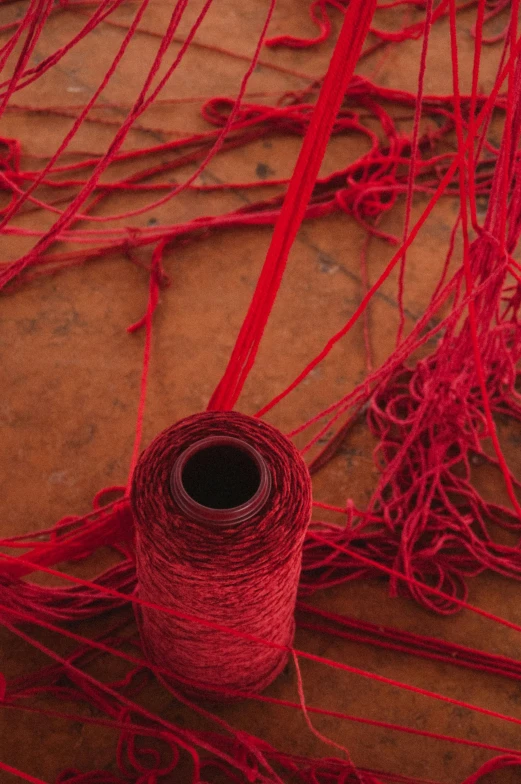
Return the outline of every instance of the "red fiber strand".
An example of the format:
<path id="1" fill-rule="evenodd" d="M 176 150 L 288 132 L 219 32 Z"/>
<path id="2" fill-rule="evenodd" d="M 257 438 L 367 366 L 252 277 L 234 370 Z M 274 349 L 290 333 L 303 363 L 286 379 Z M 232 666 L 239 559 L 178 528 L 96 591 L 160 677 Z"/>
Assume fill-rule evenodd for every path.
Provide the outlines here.
<path id="1" fill-rule="evenodd" d="M 376 1 L 312 0 L 308 10 L 317 35 L 301 39 L 289 32 L 266 38 L 275 3 L 271 0 L 253 52 L 247 55 L 195 39 L 212 1 L 206 1 L 186 35 L 178 32 L 190 0 L 178 0 L 163 34 L 141 24 L 149 0 L 141 2 L 128 24 L 113 17 L 123 0 L 29 0 L 22 18 L 0 25 L 0 113 L 24 111 L 73 121 L 54 155 L 34 156 L 15 139 L 0 137 L 0 185 L 7 200 L 0 210 L 0 234 L 34 240 L 32 249 L 0 267 L 0 290 L 119 252 L 149 273 L 149 290 L 144 315 L 126 329 L 132 334 L 144 330 L 143 365 L 128 483 L 99 491 L 88 514 L 66 517 L 47 530 L 2 539 L 0 558 L 0 610 L 4 627 L 50 659 L 49 665 L 11 680 L 0 674 L 0 709 L 25 711 L 107 728 L 117 738 L 115 772 L 64 770 L 55 784 L 155 784 L 172 777 L 183 754 L 192 760 L 194 783 L 216 775 L 228 781 L 369 784 L 434 784 L 420 778 L 355 767 L 349 751 L 314 728 L 311 717 L 324 716 L 497 754 L 461 784 L 476 784 L 489 774 L 521 766 L 521 750 L 308 705 L 299 665 L 302 659 L 515 725 L 520 719 L 292 647 L 293 613 L 298 586 L 297 625 L 323 635 L 517 681 L 521 680 L 521 664 L 507 657 L 313 608 L 303 600 L 311 593 L 355 579 L 386 575 L 391 595 L 404 595 L 441 616 L 464 610 L 518 633 L 521 625 L 467 602 L 468 581 L 485 569 L 521 581 L 521 547 L 498 544 L 490 532 L 493 525 L 518 536 L 521 532 L 520 480 L 507 467 L 497 432 L 498 416 L 520 422 L 521 267 L 515 255 L 521 229 L 521 41 L 518 37 L 519 1 L 388 0 L 377 7 L 396 12 L 394 29 L 379 28 Z M 164 433 L 140 456 L 154 321 L 170 249 L 218 231 L 274 226 L 272 241 L 251 302 L 223 376 L 200 422 L 216 416 L 227 432 L 243 415 L 223 412 L 235 406 L 251 370 L 301 222 L 338 213 L 348 215 L 367 232 L 360 261 L 363 296 L 357 309 L 291 383 L 249 421 L 250 434 L 266 433 L 265 457 L 292 457 L 273 467 L 273 503 L 257 523 L 261 543 L 228 528 L 227 543 L 237 557 L 232 568 L 211 536 L 173 509 L 166 467 L 155 450 L 172 444 Z M 367 378 L 292 430 L 291 439 L 308 433 L 300 450 L 313 474 L 325 469 L 357 426 L 366 424 L 378 445 L 374 456 L 381 476 L 365 509 L 315 501 L 313 507 L 342 515 L 344 525 L 316 522 L 305 533 L 311 500 L 308 486 L 291 484 L 291 467 L 306 471 L 294 446 L 259 419 L 298 386 L 362 316 Z M 191 698 L 201 693 L 228 698 L 240 697 L 301 711 L 309 731 L 344 754 L 346 759 L 315 759 L 280 753 L 260 739 L 236 729 Z M 107 25 L 122 31 L 122 44 L 88 103 L 41 106 L 12 100 L 20 90 L 42 79 L 93 31 Z M 460 200 L 446 258 L 425 313 L 406 331 L 406 254 L 441 197 Z M 292 177 L 218 183 L 197 180 L 216 156 L 280 135 L 304 139 Z M 236 97 L 160 98 L 160 94 L 191 47 L 248 63 Z M 225 213 L 138 228 L 133 220 L 189 190 L 202 199 L 208 192 L 248 192 L 249 204 Z M 136 34 L 158 39 L 155 58 L 132 103 L 99 101 Z M 398 331 L 396 351 L 378 368 L 372 351 L 369 309 L 374 296 L 397 268 Z M 193 732 L 143 708 L 137 700 L 153 676 L 215 729 Z M 417 93 L 378 85 L 375 81 L 392 46 L 422 38 Z M 433 25 L 447 25 L 453 77 L 452 93 L 435 96 L 424 91 L 427 56 Z M 277 49 L 317 47 L 331 38 L 335 19 L 342 25 L 326 75 L 317 77 L 276 62 Z M 199 102 L 207 130 L 191 134 L 154 128 L 143 115 L 152 106 Z M 355 161 L 319 179 L 318 172 L 331 135 L 360 135 L 369 149 Z M 458 55 L 458 14 L 476 10 L 471 94 L 460 93 Z M 39 62 L 34 61 L 38 41 L 63 10 L 84 19 L 73 38 Z M 127 618 L 93 639 L 71 631 L 68 624 L 132 606 L 136 611 L 142 642 Z M 65 574 L 57 565 L 91 556 L 102 546 L 112 547 L 120 561 L 91 581 Z M 291 654 L 297 671 L 299 703 L 255 693 L 274 678 Z M 285 94 L 246 91 L 257 64 L 286 75 L 304 85 Z M 508 504 L 486 501 L 472 483 L 475 461 L 503 474 Z M 85 121 L 114 132 L 105 153 L 67 151 Z M 123 660 L 129 668 L 117 683 L 102 683 L 84 669 L 107 655 Z M 480 89 L 481 48 L 500 44 L 498 75 L 489 95 Z M 373 237 L 398 248 L 375 282 L 366 252 Z M 70 640 L 77 647 L 62 657 L 31 634 L 29 624 Z M 401 200 L 406 206 L 402 239 L 387 233 L 381 218 Z M 144 206 L 111 215 L 105 207 L 112 194 L 141 194 Z M 50 589 L 22 579 L 38 571 L 61 579 L 62 586 Z M 160 131 L 167 141 L 126 149 L 124 141 Z M 45 232 L 16 217 L 43 214 L 53 217 L 54 224 Z M 356 63 L 381 51 L 369 78 L 354 73 Z M 0 761 L 0 770 L 19 779 L 44 784 L 40 779 Z M 65 711 L 37 707 L 31 702 L 38 696 L 68 703 Z M 411 229 L 412 207 L 417 196 L 429 202 Z M 488 131 L 493 118 L 500 117 L 503 129 L 499 146 Z M 253 550 L 263 569 L 259 586 L 250 562 Z M 167 745 L 168 762 L 147 741 L 151 738 Z M 499 33 L 493 27 L 503 15 L 509 22 Z M 273 60 L 260 56 L 264 45 L 273 48 Z M 123 176 L 116 167 L 125 164 L 132 173 Z M 180 45 L 170 62 L 170 45 Z M 487 202 L 485 217 L 477 205 Z"/>

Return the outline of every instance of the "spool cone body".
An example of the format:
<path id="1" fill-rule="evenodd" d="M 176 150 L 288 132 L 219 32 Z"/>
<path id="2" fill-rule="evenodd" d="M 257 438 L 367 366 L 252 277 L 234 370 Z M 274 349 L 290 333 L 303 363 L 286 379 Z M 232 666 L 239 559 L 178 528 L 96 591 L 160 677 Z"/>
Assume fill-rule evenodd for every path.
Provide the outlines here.
<path id="1" fill-rule="evenodd" d="M 168 670 L 178 685 L 197 695 L 223 698 L 233 696 L 233 691 L 257 691 L 266 687 L 284 667 L 294 632 L 294 611 L 301 566 L 302 547 L 311 512 L 311 484 L 307 469 L 298 451 L 280 432 L 266 423 L 235 412 L 208 412 L 182 420 L 159 435 L 142 455 L 134 473 L 131 496 L 136 526 L 136 565 L 140 598 L 171 611 L 140 607 L 138 620 L 144 649 L 151 662 Z M 217 437 L 233 438 L 249 444 L 261 458 L 267 470 L 269 490 L 262 507 L 247 519 L 215 522 L 191 518 L 178 503 L 172 488 L 172 470 L 185 451 L 198 441 Z"/>

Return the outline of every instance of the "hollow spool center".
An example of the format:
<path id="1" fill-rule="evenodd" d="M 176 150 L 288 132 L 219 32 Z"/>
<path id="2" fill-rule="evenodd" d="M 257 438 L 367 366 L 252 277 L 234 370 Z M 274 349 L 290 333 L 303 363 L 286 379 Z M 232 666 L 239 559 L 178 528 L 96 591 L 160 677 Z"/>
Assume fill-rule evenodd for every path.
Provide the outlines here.
<path id="1" fill-rule="evenodd" d="M 247 520 L 262 510 L 269 497 L 271 486 L 270 476 L 264 459 L 254 447 L 244 440 L 225 436 L 213 436 L 196 441 L 179 456 L 173 466 L 170 485 L 173 498 L 184 513 L 192 519 L 212 523 L 237 523 Z"/>

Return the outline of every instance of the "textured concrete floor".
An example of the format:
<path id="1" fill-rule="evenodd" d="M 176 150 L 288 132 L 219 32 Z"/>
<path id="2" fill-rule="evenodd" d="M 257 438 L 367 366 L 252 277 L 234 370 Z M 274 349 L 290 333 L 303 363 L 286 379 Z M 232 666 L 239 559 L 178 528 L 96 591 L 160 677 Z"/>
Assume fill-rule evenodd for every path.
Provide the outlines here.
<path id="1" fill-rule="evenodd" d="M 133 439 L 144 335 L 127 335 L 125 328 L 143 315 L 147 296 L 147 274 L 122 256 L 115 256 L 20 288 L 0 300 L 0 413 L 1 535 L 40 530 L 66 514 L 86 512 L 97 489 L 126 480 Z M 228 231 L 168 250 L 165 264 L 173 284 L 163 292 L 154 322 L 154 342 L 143 444 L 175 420 L 204 407 L 223 370 L 254 287 L 270 237 L 269 228 Z M 283 388 L 350 315 L 363 294 L 359 257 L 364 235 L 351 218 L 341 215 L 306 223 L 295 242 L 285 279 L 256 363 L 238 407 L 251 414 Z M 519 747 L 520 728 L 303 661 L 302 668 L 308 704 L 510 747 Z M 509 681 L 299 631 L 296 644 L 303 649 L 521 718 L 521 687 Z M 6 711 L 0 719 L 0 758 L 51 783 L 63 767 L 104 768 L 113 758 L 116 738 L 108 730 Z M 485 752 L 319 717 L 314 720 L 320 732 L 348 747 L 356 764 L 457 784 L 490 756 Z M 441 620 L 404 600 L 389 600 L 383 580 L 348 585 L 316 595 L 316 605 L 518 658 L 519 636 L 469 614 Z M 289 430 L 350 390 L 365 374 L 366 360 L 361 323 L 357 325 L 301 387 L 268 416 L 281 430 Z M 83 103 L 92 93 L 124 33 L 105 24 L 44 78 L 18 95 L 19 104 L 38 106 Z M 377 476 L 371 457 L 372 443 L 364 425 L 354 428 L 339 456 L 315 478 L 315 497 L 335 503 L 368 501 Z M 406 285 L 407 326 L 425 309 L 444 255 L 457 204 L 444 199 L 410 251 Z M 332 750 L 312 736 L 299 713 L 260 704 L 239 703 L 214 708 L 220 715 L 282 749 L 301 754 L 330 755 Z M 204 175 L 205 183 L 290 175 L 300 139 L 275 137 L 220 156 Z M 194 47 L 163 97 L 230 94 L 237 90 L 244 62 Z M 266 0 L 219 0 L 197 38 L 249 55 L 266 10 Z M 3 135 L 20 137 L 25 154 L 48 155 L 71 125 L 69 119 L 23 111 L 8 113 L 0 126 Z M 248 193 L 189 194 L 135 220 L 135 224 L 175 221 L 236 208 L 255 197 Z M 178 132 L 207 128 L 193 104 L 150 110 L 140 122 L 147 129 L 130 133 L 129 147 L 165 141 Z M 377 75 L 378 83 L 416 90 L 419 42 L 410 42 L 366 61 L 359 71 Z M 397 323 L 396 276 L 392 276 L 373 300 L 368 315 L 374 362 L 381 363 L 392 349 Z M 103 99 L 131 103 L 158 38 L 140 33 Z M 519 586 L 506 580 L 484 576 L 471 582 L 471 602 L 520 623 Z M 10 677 L 47 661 L 4 630 L 0 634 L 0 670 Z M 325 45 L 306 52 L 285 50 L 264 53 L 264 59 L 314 76 L 324 72 L 331 46 Z M 426 91 L 450 92 L 445 25 L 433 30 Z M 313 34 L 303 0 L 279 0 L 270 33 Z M 53 16 L 36 50 L 40 59 L 70 38 L 79 25 L 78 14 L 64 12 Z M 367 148 L 362 137 L 334 138 L 325 156 L 323 174 L 348 163 Z M 279 91 L 304 87 L 306 80 L 259 65 L 252 79 L 250 91 Z M 200 721 L 156 686 L 145 695 L 150 706 L 193 727 Z M 103 151 L 114 130 L 90 121 L 78 135 L 71 149 Z M 369 279 L 374 281 L 393 252 L 389 245 L 374 239 L 369 248 Z M 469 83 L 472 46 L 469 15 L 461 15 L 462 81 Z M 274 696 L 296 699 L 295 676 L 290 667 L 268 690 Z M 148 30 L 160 33 L 171 4 L 156 0 L 145 18 Z M 498 54 L 494 48 L 485 50 L 482 89 L 490 88 Z M 502 439 L 510 465 L 521 469 L 515 434 L 505 430 Z M 400 233 L 404 211 L 399 205 L 382 221 L 382 229 Z M 112 213 L 144 203 L 118 194 L 102 208 Z M 0 247 L 1 259 L 15 258 L 28 244 L 11 238 Z M 94 562 L 75 567 L 80 574 L 93 575 L 112 557 L 105 552 Z M 476 479 L 488 493 L 502 494 L 497 477 L 486 472 Z M 46 227 L 51 219 L 34 214 L 17 220 L 17 225 Z M 489 777 L 489 784 L 520 781 L 512 772 Z M 130 20 L 135 4 L 127 3 L 115 17 L 124 22 Z M 2 7 L 0 19 L 18 13 L 21 3 Z M 40 635 L 58 650 L 69 650 L 66 642 Z M 124 110 L 110 109 L 104 116 L 121 119 Z M 85 634 L 100 628 L 92 623 L 78 626 Z M 190 3 L 188 18 L 193 19 L 199 3 Z M 265 187 L 257 192 L 259 199 L 275 192 Z M 106 663 L 107 675 L 118 671 L 115 663 Z M 0 772 L 1 783 L 13 780 Z"/>

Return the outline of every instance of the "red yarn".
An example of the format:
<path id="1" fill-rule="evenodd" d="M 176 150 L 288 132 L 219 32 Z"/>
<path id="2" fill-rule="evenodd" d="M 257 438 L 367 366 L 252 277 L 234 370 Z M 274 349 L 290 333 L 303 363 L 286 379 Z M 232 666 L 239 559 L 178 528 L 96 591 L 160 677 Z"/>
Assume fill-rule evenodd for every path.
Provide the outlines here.
<path id="1" fill-rule="evenodd" d="M 142 455 L 134 473 L 131 496 L 136 528 L 136 567 L 140 599 L 185 613 L 276 643 L 277 647 L 258 645 L 213 629 L 194 629 L 191 621 L 173 617 L 167 619 L 163 613 L 141 606 L 138 618 L 143 643 L 152 661 L 189 682 L 198 693 L 210 694 L 216 690 L 263 690 L 286 665 L 287 655 L 279 646 L 291 646 L 294 630 L 293 616 L 300 570 L 302 547 L 311 511 L 311 490 L 308 472 L 295 447 L 273 427 L 235 412 L 225 414 L 211 413 L 189 417 L 160 434 Z M 177 457 L 194 441 L 220 435 L 242 439 L 253 446 L 266 461 L 272 485 L 269 504 L 252 518 L 239 523 L 218 524 L 204 523 L 189 518 L 177 506 L 170 489 L 170 473 Z"/>
<path id="2" fill-rule="evenodd" d="M 367 719 L 321 708 L 306 706 L 306 711 L 313 714 L 329 716 L 342 720 L 347 720 L 415 735 L 503 753 L 516 753 L 511 750 L 481 742 L 447 736 L 441 734 L 390 723 Z M 42 623 L 43 628 L 60 632 L 69 638 L 105 653 L 113 655 L 140 667 L 151 667 L 150 662 L 119 650 L 106 643 L 94 641 L 47 623 Z M 245 697 L 268 703 L 298 709 L 302 707 L 294 702 L 237 690 L 229 691 L 221 688 L 218 694 L 222 697 L 226 693 L 238 697 Z M 442 642 L 425 638 L 426 641 L 437 646 L 445 646 L 452 651 L 450 656 L 454 657 L 463 651 L 467 653 L 481 655 L 479 652 L 465 649 L 461 646 L 451 646 Z M 324 627 L 313 625 L 299 624 L 304 628 L 310 628 L 367 643 L 368 638 L 338 633 Z M 152 670 L 157 677 L 164 676 L 171 682 L 172 671 L 164 667 L 152 666 Z M 15 617 L 21 620 L 30 620 L 30 613 L 15 611 Z M 14 694 L 10 694 L 9 701 L 5 700 L 5 705 L 15 707 L 16 701 Z M 49 715 L 77 719 L 54 711 L 44 711 Z M 502 658 L 515 667 L 516 663 L 503 657 L 487 657 L 491 660 Z M 394 650 L 401 650 L 397 646 L 385 643 L 383 647 Z M 488 670 L 497 674 L 506 673 L 494 667 Z M 427 657 L 442 660 L 442 657 L 426 653 Z M 415 635 L 407 635 L 423 643 L 424 639 Z M 345 619 L 337 615 L 334 620 L 341 621 L 345 626 Z M 395 636 L 407 637 L 403 633 L 395 632 Z M 462 659 L 461 666 L 470 666 Z M 372 626 L 368 624 L 358 624 L 355 620 L 354 625 Z M 377 633 L 382 634 L 388 630 L 378 630 Z M 34 708 L 23 707 L 27 710 L 39 710 Z M 95 719 L 91 723 L 102 723 Z M 315 608 L 309 608 L 312 613 Z M 505 677 L 515 677 L 510 674 Z M 188 684 L 183 683 L 183 689 Z M 324 615 L 330 614 L 318 613 Z"/>
<path id="3" fill-rule="evenodd" d="M 273 234 L 272 239 L 254 295 L 241 329 L 224 375 L 208 404 L 208 410 L 225 410 L 235 405 L 253 364 L 263 332 L 280 286 L 287 259 L 310 198 L 336 117 L 359 56 L 376 7 L 376 0 L 351 0 L 315 107 L 310 122 Z"/>
<path id="4" fill-rule="evenodd" d="M 286 46 L 292 48 L 307 48 L 323 42 L 329 38 L 332 29 L 327 8 L 332 7 L 345 14 L 349 10 L 350 4 L 345 0 L 313 0 L 310 6 L 310 16 L 313 22 L 318 26 L 320 31 L 318 36 L 312 39 L 299 38 L 289 35 L 280 36 L 270 39 L 266 43 L 267 47 Z M 426 22 L 407 26 L 396 32 L 370 27 L 369 31 L 383 42 L 397 42 L 419 38 L 431 23 L 446 15 L 449 0 L 442 0 L 437 8 L 432 20 L 427 17 Z M 378 4 L 379 8 L 391 8 L 403 5 L 418 5 L 417 0 L 394 0 L 394 2 L 383 4 Z M 489 13 L 487 19 L 493 19 L 502 9 Z M 460 9 L 474 4 L 472 1 L 463 5 Z M 503 7 L 507 4 L 503 0 Z M 375 51 L 373 46 L 370 51 Z"/>
<path id="5" fill-rule="evenodd" d="M 138 99 L 103 156 L 87 152 L 71 165 L 58 160 L 84 121 L 115 124 L 95 103 L 137 30 L 148 0 L 143 1 L 129 27 L 109 18 L 122 0 L 74 3 L 31 0 L 23 19 L 0 28 L 12 35 L 0 52 L 0 68 L 17 52 L 9 78 L 0 85 L 0 111 L 20 111 L 11 96 L 40 78 L 102 21 L 127 29 L 124 41 L 100 88 L 84 107 L 50 107 L 54 113 L 76 118 L 71 130 L 51 160 L 32 159 L 37 169 L 28 169 L 17 139 L 1 139 L 0 180 L 11 201 L 2 211 L 2 234 L 37 238 L 33 250 L 0 270 L 0 289 L 122 249 L 135 264 L 134 248 L 152 246 L 148 303 L 145 316 L 128 329 L 146 328 L 143 370 L 131 475 L 139 453 L 155 310 L 160 286 L 168 284 L 162 260 L 166 248 L 230 226 L 275 225 L 274 240 L 225 376 L 211 402 L 213 409 L 233 406 L 244 385 L 278 289 L 290 247 L 301 221 L 345 210 L 372 234 L 398 245 L 399 239 L 381 232 L 377 221 L 403 194 L 407 203 L 402 245 L 373 287 L 362 265 L 366 294 L 360 307 L 295 381 L 259 412 L 263 414 L 295 388 L 348 331 L 396 264 L 401 266 L 398 289 L 400 320 L 397 352 L 376 370 L 368 350 L 368 376 L 357 388 L 295 430 L 293 436 L 320 422 L 319 429 L 302 449 L 304 455 L 333 427 L 334 435 L 310 465 L 317 472 L 336 454 L 353 422 L 364 415 L 377 442 L 381 479 L 366 509 L 324 507 L 345 515 L 345 527 L 315 522 L 305 539 L 301 595 L 355 578 L 387 574 L 392 594 L 407 594 L 431 610 L 447 614 L 464 608 L 520 633 L 520 626 L 466 603 L 468 578 L 486 569 L 520 580 L 520 548 L 495 544 L 489 532 L 490 521 L 513 532 L 520 531 L 519 481 L 509 474 L 496 434 L 494 416 L 521 420 L 519 386 L 521 267 L 513 257 L 521 228 L 521 165 L 518 148 L 521 125 L 521 41 L 517 38 L 518 0 L 425 3 L 425 20 L 389 31 L 370 26 L 374 3 L 315 0 L 309 10 L 320 34 L 305 41 L 286 35 L 265 43 L 301 47 L 324 41 L 331 34 L 330 9 L 345 15 L 328 76 L 281 98 L 275 106 L 242 102 L 255 62 L 307 79 L 306 74 L 268 63 L 259 57 L 273 2 L 237 100 L 225 97 L 205 101 L 203 116 L 215 129 L 146 148 L 120 152 L 124 139 L 182 59 L 211 2 L 207 2 L 186 40 L 175 36 L 187 2 L 178 2 Z M 173 774 L 182 752 L 193 758 L 195 782 L 216 772 L 228 780 L 420 784 L 421 779 L 356 768 L 349 760 L 310 760 L 279 753 L 257 738 L 237 731 L 178 692 L 176 698 L 218 726 L 218 732 L 191 732 L 145 710 L 136 700 L 152 674 L 202 691 L 248 697 L 303 711 L 309 729 L 320 737 L 310 717 L 319 714 L 499 753 L 462 784 L 475 784 L 488 773 L 521 765 L 518 751 L 306 705 L 298 664 L 300 657 L 510 722 L 520 720 L 290 648 L 290 628 L 305 521 L 302 516 L 287 570 L 291 587 L 274 597 L 270 581 L 257 575 L 274 573 L 269 561 L 218 574 L 196 594 L 185 587 L 201 575 L 196 557 L 212 548 L 198 526 L 184 520 L 179 537 L 164 536 L 183 519 L 172 508 L 164 473 L 146 463 L 159 444 L 171 449 L 166 433 L 145 454 L 135 477 L 153 468 L 142 494 L 134 492 L 134 516 L 124 488 L 117 488 L 118 500 L 104 504 L 104 491 L 96 496 L 91 514 L 65 518 L 50 530 L 0 541 L 7 550 L 30 550 L 20 557 L 0 554 L 0 607 L 6 627 L 55 661 L 49 667 L 8 682 L 0 675 L 0 700 L 6 709 L 30 711 L 113 728 L 121 734 L 116 761 L 119 773 L 64 771 L 58 781 L 70 784 L 144 784 Z M 276 133 L 304 136 L 302 152 L 292 179 L 263 182 L 284 186 L 284 194 L 223 215 L 205 216 L 181 225 L 110 228 L 88 226 L 140 214 L 188 189 L 255 188 L 255 182 L 195 186 L 194 177 L 174 186 L 148 181 L 156 175 L 195 162 L 199 173 L 214 155 Z M 299 622 L 305 628 L 516 680 L 521 677 L 518 661 L 316 610 L 300 602 Z M 461 199 L 446 263 L 428 308 L 408 335 L 404 331 L 403 290 L 406 251 L 442 194 Z M 357 59 L 384 45 L 424 37 L 417 94 L 384 88 L 352 73 Z M 129 655 L 116 625 L 105 637 L 92 640 L 70 631 L 64 624 L 132 603 L 138 609 L 149 660 L 144 659 L 134 636 L 135 655 Z M 449 21 L 454 95 L 424 95 L 423 72 L 431 26 L 444 17 Z M 92 7 L 94 11 L 74 39 L 34 67 L 29 62 L 47 18 L 63 9 Z M 362 133 L 370 142 L 370 151 L 348 167 L 314 182 L 329 134 Z M 460 95 L 456 39 L 456 12 L 477 7 L 471 95 Z M 64 575 L 52 566 L 64 560 L 85 558 L 104 544 L 117 548 L 123 561 L 92 582 Z M 295 656 L 301 705 L 251 693 L 268 681 L 290 652 Z M 485 502 L 472 485 L 472 462 L 479 459 L 502 470 L 512 507 Z M 116 190 L 160 195 L 145 207 L 122 215 L 93 216 L 92 211 Z M 125 660 L 134 667 L 119 683 L 105 685 L 84 672 L 84 666 L 107 653 Z M 478 93 L 481 46 L 504 41 L 497 81 L 489 97 Z M 19 626 L 30 621 L 53 632 L 61 631 L 79 647 L 62 659 Z M 56 214 L 56 223 L 45 235 L 9 224 L 20 207 Z M 24 700 L 48 693 L 69 704 L 96 706 L 96 717 L 37 708 Z M 273 524 L 295 524 L 296 518 L 275 506 L 244 537 L 239 553 L 245 562 L 255 534 Z M 19 579 L 37 569 L 68 581 L 69 588 L 47 589 Z M 499 151 L 486 137 L 493 109 L 505 114 L 505 129 Z M 210 589 L 236 580 L 242 591 L 232 591 L 233 606 L 211 604 Z M 157 88 L 149 89 L 172 41 L 181 42 L 180 52 Z M 136 165 L 133 175 L 100 183 L 101 173 L 124 160 Z M 416 192 L 433 197 L 421 218 L 409 232 L 412 198 Z M 511 23 L 500 35 L 489 36 L 486 25 L 509 7 Z M 402 133 L 389 103 L 414 116 L 411 135 Z M 284 438 L 258 420 L 253 429 L 280 439 L 294 466 L 301 465 Z M 159 549 L 171 582 L 149 568 L 149 559 Z M 461 267 L 454 272 L 450 266 L 460 228 L 464 243 Z M 171 756 L 166 764 L 155 748 L 140 745 L 149 737 L 165 743 Z M 132 548 L 134 522 L 138 529 L 138 595 Z M 487 217 L 481 226 L 476 198 L 489 198 Z M 411 355 L 436 340 L 429 356 L 414 364 Z M 28 781 L 42 781 L 1 762 L 0 768 Z M 48 253 L 57 239 L 73 244 L 73 251 Z M 173 558 L 189 540 L 194 544 L 181 566 Z M 412 0 L 392 0 L 379 7 L 408 9 Z M 210 414 L 227 423 L 247 420 L 237 414 Z M 57 197 L 44 200 L 34 193 L 42 183 Z M 158 167 L 147 162 L 156 153 L 173 156 Z M 246 624 L 237 627 L 238 606 L 246 605 Z M 219 639 L 219 651 L 209 656 L 208 641 Z M 219 565 L 205 558 L 204 569 L 216 574 Z M 378 41 L 362 48 L 368 28 Z M 206 670 L 193 683 L 193 662 Z M 253 605 L 266 607 L 259 617 L 249 618 Z M 145 503 L 166 502 L 152 515 Z M 495 447 L 495 458 L 484 449 L 488 437 Z M 272 556 L 276 539 L 261 543 Z M 445 144 L 455 132 L 457 150 Z M 438 315 L 450 300 L 452 313 Z M 246 57 L 214 46 L 227 56 Z M 161 479 L 161 494 L 151 491 Z"/>

